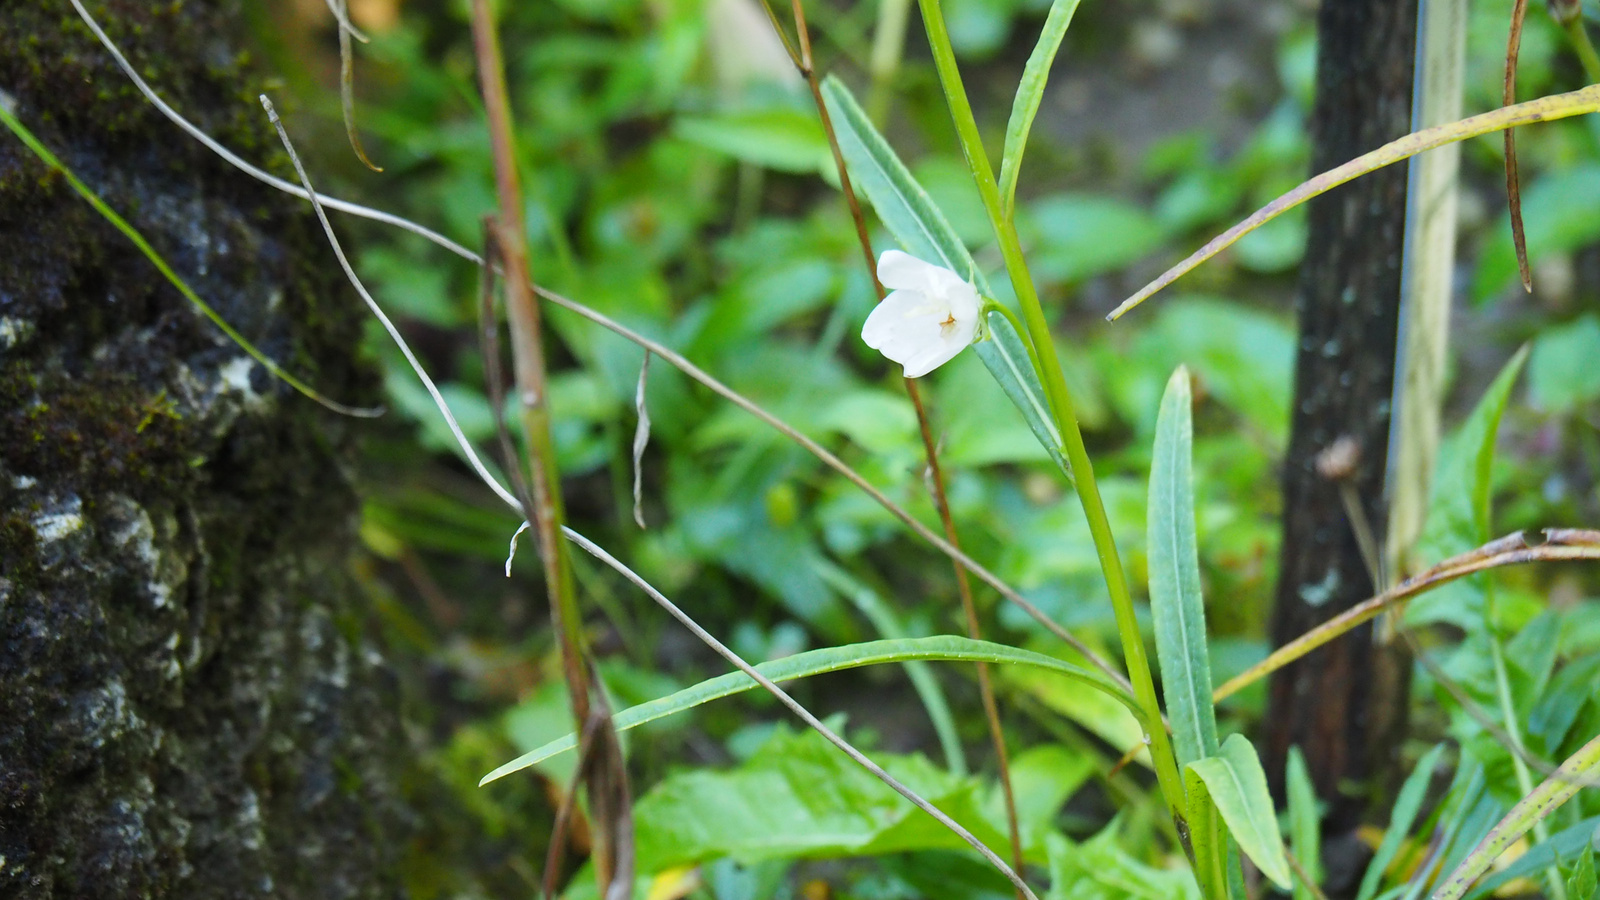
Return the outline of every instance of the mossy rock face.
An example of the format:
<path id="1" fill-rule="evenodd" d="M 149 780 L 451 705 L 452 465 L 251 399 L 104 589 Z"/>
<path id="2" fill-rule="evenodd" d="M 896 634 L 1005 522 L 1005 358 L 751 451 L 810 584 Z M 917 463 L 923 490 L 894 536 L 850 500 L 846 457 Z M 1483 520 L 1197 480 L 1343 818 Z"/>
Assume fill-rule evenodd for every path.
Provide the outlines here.
<path id="1" fill-rule="evenodd" d="M 0 133 L 0 897 L 393 897 L 397 859 L 416 822 L 397 793 L 406 766 L 395 687 L 376 646 L 338 623 L 368 619 L 347 571 L 356 538 L 358 502 L 350 481 L 353 422 L 320 408 L 270 377 L 173 290 L 135 248 L 9 134 Z M 14 99 L 16 114 L 105 200 L 124 215 L 224 318 L 283 366 L 342 402 L 372 403 L 377 380 L 356 361 L 358 314 L 306 209 L 227 168 L 150 109 L 63 0 L 9 0 L 0 6 L 0 88 Z M 106 0 L 89 8 L 169 101 L 227 143 L 258 156 L 275 142 L 254 98 L 258 84 L 232 47 L 240 10 L 231 2 Z"/>

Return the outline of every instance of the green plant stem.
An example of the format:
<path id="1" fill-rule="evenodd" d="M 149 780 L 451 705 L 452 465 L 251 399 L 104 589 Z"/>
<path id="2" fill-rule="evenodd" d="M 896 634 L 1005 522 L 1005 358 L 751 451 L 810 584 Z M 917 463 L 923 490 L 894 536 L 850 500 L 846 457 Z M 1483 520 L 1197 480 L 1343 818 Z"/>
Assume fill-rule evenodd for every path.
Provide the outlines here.
<path id="1" fill-rule="evenodd" d="M 1583 23 L 1581 14 L 1565 24 L 1565 29 L 1572 43 L 1574 51 L 1579 58 L 1590 83 L 1600 83 L 1600 57 L 1588 35 Z"/>
<path id="2" fill-rule="evenodd" d="M 1161 726 L 1161 710 L 1128 585 L 1050 331 L 1025 261 L 1013 221 L 1005 216 L 998 187 L 965 91 L 938 0 L 919 0 L 930 48 L 962 147 L 999 241 L 1000 248 L 1037 355 L 1041 377 L 1061 435 L 1111 599 L 1131 683 L 1145 715 L 1145 728 L 1158 780 L 1170 814 L 1180 823 L 1184 820 L 1185 796 L 1169 736 Z"/>

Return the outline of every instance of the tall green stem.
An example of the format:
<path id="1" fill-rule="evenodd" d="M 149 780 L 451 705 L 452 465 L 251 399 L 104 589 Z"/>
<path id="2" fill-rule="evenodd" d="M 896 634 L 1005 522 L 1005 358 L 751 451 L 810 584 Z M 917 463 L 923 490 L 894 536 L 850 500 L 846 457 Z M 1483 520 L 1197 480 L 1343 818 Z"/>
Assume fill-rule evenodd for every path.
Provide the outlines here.
<path id="1" fill-rule="evenodd" d="M 1034 348 L 1045 390 L 1062 438 L 1112 602 L 1131 683 L 1144 714 L 1145 728 L 1156 773 L 1169 811 L 1177 822 L 1184 819 L 1184 794 L 1169 736 L 1162 726 L 1161 711 L 1129 589 L 1053 340 L 1024 258 L 1013 221 L 1004 214 L 998 186 L 965 91 L 945 25 L 939 0 L 918 0 L 930 47 L 962 148 L 992 224 Z"/>

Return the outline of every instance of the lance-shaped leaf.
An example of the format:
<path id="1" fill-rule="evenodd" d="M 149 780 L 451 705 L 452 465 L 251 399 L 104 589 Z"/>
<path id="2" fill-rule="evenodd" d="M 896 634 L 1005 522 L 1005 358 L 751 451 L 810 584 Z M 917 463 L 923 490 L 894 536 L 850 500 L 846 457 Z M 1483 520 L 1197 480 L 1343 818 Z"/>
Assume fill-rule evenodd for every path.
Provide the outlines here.
<path id="1" fill-rule="evenodd" d="M 1108 693 L 1137 716 L 1141 709 L 1134 698 L 1104 675 L 1043 654 L 999 644 L 955 636 L 943 635 L 929 637 L 875 641 L 815 650 L 761 663 L 754 668 L 776 683 L 861 666 L 922 660 L 982 662 L 999 665 L 1016 664 L 1047 670 Z M 618 733 L 716 699 L 756 688 L 758 683 L 742 672 L 735 671 L 666 696 L 625 710 L 613 715 L 613 726 Z M 572 734 L 535 749 L 494 770 L 480 781 L 480 786 L 577 747 L 577 736 Z"/>
<path id="2" fill-rule="evenodd" d="M 1217 755 L 1189 763 L 1185 770 L 1202 781 L 1222 820 L 1242 850 L 1271 881 L 1286 892 L 1292 888 L 1290 870 L 1280 837 L 1273 802 L 1268 789 L 1265 774 L 1253 745 L 1241 735 L 1235 734 L 1223 741 Z"/>
<path id="3" fill-rule="evenodd" d="M 992 296 L 986 280 L 950 223 L 871 122 L 842 81 L 830 76 L 821 87 L 854 186 L 864 194 L 880 219 L 906 252 L 924 261 L 941 265 L 970 280 L 984 297 Z M 1022 414 L 1027 424 L 1063 471 L 1068 471 L 1059 435 L 1049 423 L 1052 419 L 1037 371 L 1023 339 L 1003 314 L 991 312 L 987 317 L 990 338 L 976 344 L 979 357 Z"/>
<path id="4" fill-rule="evenodd" d="M 1079 0 L 1054 0 L 1038 41 L 1027 62 L 1015 97 L 1006 132 L 999 185 L 1006 215 L 1011 216 L 1015 206 L 1015 194 L 1020 167 L 1031 127 L 1041 103 L 1049 72 L 1066 31 L 1079 4 Z"/>
<path id="5" fill-rule="evenodd" d="M 1216 754 L 1218 748 L 1196 541 L 1192 463 L 1192 404 L 1189 372 L 1181 365 L 1171 376 L 1162 399 L 1157 422 L 1148 499 L 1148 559 L 1150 600 L 1165 701 L 1180 766 Z"/>

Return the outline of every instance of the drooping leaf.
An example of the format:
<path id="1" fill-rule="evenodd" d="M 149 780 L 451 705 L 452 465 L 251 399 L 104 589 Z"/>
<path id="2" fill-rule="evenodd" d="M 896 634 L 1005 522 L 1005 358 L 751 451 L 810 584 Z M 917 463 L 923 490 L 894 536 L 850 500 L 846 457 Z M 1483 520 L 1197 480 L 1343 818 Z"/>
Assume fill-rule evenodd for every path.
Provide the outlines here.
<path id="1" fill-rule="evenodd" d="M 1137 714 L 1138 702 L 1103 675 L 1045 655 L 998 644 L 949 635 L 877 641 L 814 650 L 758 664 L 755 669 L 776 682 L 868 665 L 923 660 L 986 662 L 999 665 L 1016 664 L 1053 672 L 1111 693 L 1117 702 Z M 613 725 L 618 733 L 713 700 L 759 687 L 743 672 L 731 672 L 662 698 L 623 710 L 613 715 Z M 479 784 L 486 784 L 578 746 L 576 736 L 569 735 L 514 759 L 485 776 Z"/>
<path id="2" fill-rule="evenodd" d="M 1253 745 L 1241 735 L 1233 734 L 1222 742 L 1217 755 L 1190 763 L 1186 768 L 1202 780 L 1224 823 L 1242 850 L 1271 881 L 1285 891 L 1292 889 L 1290 871 L 1278 833 L 1277 819 L 1263 768 Z"/>
<path id="3" fill-rule="evenodd" d="M 1014 209 L 1016 187 L 1022 160 L 1031 128 L 1042 100 L 1050 69 L 1080 0 L 1054 0 L 1041 31 L 1040 37 L 1026 63 L 1014 100 L 1006 132 L 999 184 L 1005 214 L 1009 217 Z"/>
<path id="4" fill-rule="evenodd" d="M 1376 894 L 1385 871 L 1409 834 L 1424 801 L 1437 763 L 1445 748 L 1445 744 L 1439 744 L 1425 754 L 1403 784 L 1392 810 L 1389 825 L 1379 846 L 1363 877 L 1358 893 L 1358 900 L 1370 900 Z"/>
<path id="5" fill-rule="evenodd" d="M 1149 593 L 1166 710 L 1172 725 L 1174 745 L 1180 766 L 1217 753 L 1217 738 L 1196 541 L 1192 465 L 1191 389 L 1188 370 L 1181 365 L 1171 376 L 1161 403 L 1153 451 L 1147 514 Z"/>

